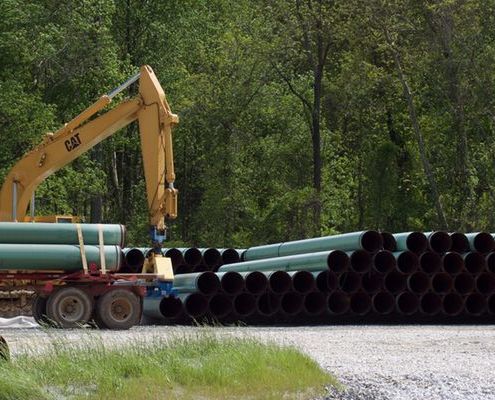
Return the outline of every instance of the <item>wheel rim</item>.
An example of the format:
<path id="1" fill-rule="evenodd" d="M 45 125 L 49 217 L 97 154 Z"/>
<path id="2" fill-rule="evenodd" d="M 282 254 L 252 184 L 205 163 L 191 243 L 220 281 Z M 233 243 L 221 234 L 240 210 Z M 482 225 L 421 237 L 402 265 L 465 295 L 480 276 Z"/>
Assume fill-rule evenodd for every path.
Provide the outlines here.
<path id="1" fill-rule="evenodd" d="M 133 308 L 131 303 L 128 299 L 122 298 L 117 298 L 112 301 L 111 308 L 111 317 L 116 321 L 122 322 L 127 320 L 131 316 Z"/>
<path id="2" fill-rule="evenodd" d="M 58 314 L 62 319 L 68 322 L 73 323 L 81 321 L 83 319 L 85 312 L 85 307 L 81 300 L 76 296 L 67 296 L 61 300 L 57 308 Z"/>

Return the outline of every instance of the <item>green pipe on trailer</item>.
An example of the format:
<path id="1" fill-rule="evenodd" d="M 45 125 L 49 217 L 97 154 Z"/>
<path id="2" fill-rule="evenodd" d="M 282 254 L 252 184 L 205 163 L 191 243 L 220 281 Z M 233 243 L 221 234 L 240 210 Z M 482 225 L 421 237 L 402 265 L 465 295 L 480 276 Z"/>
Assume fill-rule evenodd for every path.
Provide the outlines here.
<path id="1" fill-rule="evenodd" d="M 0 243 L 5 244 L 79 244 L 77 229 L 78 224 L 66 223 L 34 223 L 0 222 Z M 125 226 L 117 224 L 79 224 L 81 228 L 83 239 L 85 245 L 99 245 L 99 231 L 100 225 L 103 233 L 103 240 L 105 245 L 115 245 L 123 247 L 125 240 Z"/>
<path id="2" fill-rule="evenodd" d="M 79 271 L 83 269 L 80 249 L 78 245 L 25 244 L 0 244 L 0 270 L 12 270 L 16 269 L 29 271 L 33 270 L 59 270 L 69 272 Z M 116 271 L 120 268 L 122 261 L 122 255 L 121 248 L 117 246 L 104 246 L 104 251 L 106 267 L 107 271 Z M 88 264 L 94 263 L 100 267 L 100 250 L 98 246 L 86 245 L 85 248 L 86 257 Z"/>
<path id="3" fill-rule="evenodd" d="M 344 251 L 363 250 L 374 252 L 382 248 L 383 244 L 382 236 L 377 231 L 368 230 L 337 235 L 294 241 L 254 247 L 247 249 L 243 256 L 245 261 L 251 261 L 270 258 L 301 254 L 327 251 L 335 249 Z"/>
<path id="4" fill-rule="evenodd" d="M 219 268 L 219 272 L 232 271 L 240 272 L 251 271 L 271 271 L 276 270 L 295 271 L 299 270 L 318 271 L 329 269 L 337 271 L 345 270 L 349 264 L 349 257 L 345 252 L 338 250 L 327 251 L 307 254 L 301 254 L 289 256 L 250 261 L 224 265 Z"/>

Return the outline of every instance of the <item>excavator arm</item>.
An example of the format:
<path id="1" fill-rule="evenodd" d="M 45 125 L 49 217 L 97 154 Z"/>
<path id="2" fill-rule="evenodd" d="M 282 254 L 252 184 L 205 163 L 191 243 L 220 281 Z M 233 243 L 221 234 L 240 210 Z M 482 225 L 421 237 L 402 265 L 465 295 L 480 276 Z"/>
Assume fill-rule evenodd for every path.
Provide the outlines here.
<path id="1" fill-rule="evenodd" d="M 165 238 L 165 219 L 175 219 L 177 212 L 177 191 L 174 187 L 175 178 L 172 139 L 172 127 L 178 123 L 178 116 L 172 113 L 166 99 L 164 92 L 153 71 L 149 66 L 143 66 L 138 73 L 116 89 L 101 98 L 55 133 L 47 134 L 41 144 L 27 154 L 10 170 L 0 191 L 0 221 L 24 221 L 28 207 L 39 184 L 51 175 L 120 129 L 137 120 L 139 124 L 141 145 L 146 185 L 152 241 L 156 249 Z M 139 93 L 135 98 L 121 102 L 114 108 L 100 115 L 90 119 L 109 104 L 115 96 L 139 79 Z"/>

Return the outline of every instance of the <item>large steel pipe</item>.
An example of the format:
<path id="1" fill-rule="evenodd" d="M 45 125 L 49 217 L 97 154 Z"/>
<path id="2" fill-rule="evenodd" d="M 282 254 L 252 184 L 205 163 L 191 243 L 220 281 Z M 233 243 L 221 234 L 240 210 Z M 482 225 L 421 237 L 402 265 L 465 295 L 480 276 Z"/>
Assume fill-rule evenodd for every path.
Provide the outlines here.
<path id="1" fill-rule="evenodd" d="M 365 250 L 358 250 L 346 253 L 350 259 L 350 263 L 351 269 L 358 273 L 370 271 L 369 270 L 371 267 L 373 259 L 371 253 Z M 381 251 L 377 254 L 382 253 Z"/>
<path id="2" fill-rule="evenodd" d="M 170 258 L 172 263 L 173 267 L 176 268 L 181 265 L 186 265 L 185 262 L 184 257 L 181 251 L 177 248 L 168 248 L 170 249 L 165 249 L 163 250 L 164 256 Z M 192 268 L 189 269 L 192 270 Z"/>
<path id="3" fill-rule="evenodd" d="M 74 245 L 79 244 L 78 233 L 78 226 L 80 226 L 83 240 L 86 245 L 99 245 L 99 232 L 102 231 L 103 241 L 105 245 L 109 246 L 113 245 L 123 247 L 125 240 L 125 226 L 116 224 L 101 224 L 41 223 L 4 222 L 0 222 L 0 243 L 5 244 L 43 244 Z"/>
<path id="4" fill-rule="evenodd" d="M 478 293 L 472 293 L 466 297 L 464 305 L 466 312 L 470 315 L 478 316 L 484 314 L 487 308 L 487 301 L 486 297 Z"/>
<path id="5" fill-rule="evenodd" d="M 185 312 L 192 318 L 199 318 L 205 315 L 208 310 L 208 297 L 202 294 L 198 293 L 185 293 L 178 296 L 182 302 L 184 307 Z"/>
<path id="6" fill-rule="evenodd" d="M 395 306 L 395 299 L 393 295 L 388 292 L 378 292 L 373 296 L 372 301 L 372 307 L 375 312 L 381 315 L 385 315 L 389 314 L 394 310 Z"/>
<path id="7" fill-rule="evenodd" d="M 334 272 L 326 270 L 327 271 L 315 272 L 313 273 L 315 277 L 316 286 L 320 292 L 329 292 L 337 288 L 338 284 L 338 276 Z"/>
<path id="8" fill-rule="evenodd" d="M 427 293 L 421 296 L 419 307 L 421 313 L 431 316 L 438 314 L 442 309 L 442 298 L 438 295 L 434 293 Z"/>
<path id="9" fill-rule="evenodd" d="M 216 274 L 220 280 L 221 287 L 224 292 L 230 295 L 234 295 L 238 294 L 242 292 L 245 286 L 245 282 L 243 277 L 240 273 L 233 271 L 228 271 L 226 272 L 220 272 Z"/>
<path id="10" fill-rule="evenodd" d="M 375 270 L 381 273 L 386 273 L 393 270 L 396 267 L 397 263 L 395 255 L 391 252 L 387 250 L 377 251 L 373 257 L 373 266 Z M 368 269 L 356 272 L 368 272 L 369 268 Z"/>
<path id="11" fill-rule="evenodd" d="M 361 274 L 351 271 L 342 273 L 339 277 L 339 286 L 341 290 L 347 293 L 353 293 L 357 291 L 361 288 Z"/>
<path id="12" fill-rule="evenodd" d="M 476 252 L 471 252 L 463 254 L 465 269 L 472 274 L 476 274 L 482 272 L 486 267 L 486 262 L 485 258 L 482 253 Z"/>
<path id="13" fill-rule="evenodd" d="M 314 290 L 316 285 L 315 280 L 312 272 L 306 271 L 294 271 L 289 273 L 292 279 L 292 287 L 295 291 L 299 293 L 304 294 L 308 293 Z"/>
<path id="14" fill-rule="evenodd" d="M 327 296 L 320 292 L 315 291 L 307 294 L 304 298 L 304 302 L 303 307 L 306 314 L 310 316 L 314 316 L 322 314 L 326 308 L 326 304 Z"/>
<path id="15" fill-rule="evenodd" d="M 291 289 L 292 281 L 291 277 L 287 272 L 283 271 L 271 271 L 266 273 L 268 280 L 270 289 L 273 293 L 281 295 L 287 292 Z"/>
<path id="16" fill-rule="evenodd" d="M 268 289 L 268 280 L 267 276 L 263 273 L 259 271 L 252 271 L 240 273 L 244 280 L 244 285 L 246 290 L 251 294 L 258 295 L 264 292 Z"/>
<path id="17" fill-rule="evenodd" d="M 418 271 L 408 276 L 407 281 L 407 286 L 410 291 L 417 294 L 422 294 L 428 291 L 431 287 L 430 282 L 430 278 L 426 273 Z"/>
<path id="18" fill-rule="evenodd" d="M 68 272 L 78 271 L 83 269 L 80 248 L 76 245 L 27 244 L 0 244 L 0 270 L 56 270 Z M 123 263 L 121 247 L 116 246 L 104 246 L 104 254 L 107 271 L 117 271 Z M 88 265 L 93 264 L 100 267 L 100 247 L 87 244 L 84 248 Z"/>
<path id="19" fill-rule="evenodd" d="M 366 293 L 362 292 L 358 292 L 351 295 L 350 306 L 351 311 L 355 314 L 360 315 L 365 315 L 369 313 L 372 307 L 372 301 L 370 295 Z"/>
<path id="20" fill-rule="evenodd" d="M 143 313 L 145 316 L 157 319 L 171 319 L 178 318 L 182 314 L 183 310 L 183 306 L 181 300 L 175 297 L 170 297 L 150 296 L 144 298 L 143 303 Z"/>
<path id="21" fill-rule="evenodd" d="M 442 309 L 443 313 L 449 316 L 454 316 L 458 315 L 462 312 L 464 304 L 463 298 L 459 294 L 453 293 L 449 293 L 443 297 L 442 302 Z"/>
<path id="22" fill-rule="evenodd" d="M 418 311 L 420 302 L 418 296 L 412 293 L 408 292 L 404 292 L 399 294 L 396 298 L 396 303 L 397 309 L 400 314 L 407 315 L 412 315 Z"/>
<path id="23" fill-rule="evenodd" d="M 198 250 L 201 252 L 203 259 L 203 263 L 212 269 L 218 265 L 221 261 L 221 255 L 219 250 L 215 248 L 202 248 Z"/>
<path id="24" fill-rule="evenodd" d="M 182 252 L 183 257 L 185 263 L 194 267 L 199 265 L 200 264 L 202 260 L 202 256 L 201 251 L 197 248 L 191 247 L 193 248 L 178 248 L 178 250 Z"/>
<path id="25" fill-rule="evenodd" d="M 346 270 L 349 264 L 349 258 L 345 252 L 338 250 L 329 251 L 309 254 L 304 254 L 275 258 L 243 262 L 232 264 L 227 264 L 220 267 L 218 271 L 236 271 L 241 272 L 258 270 L 263 271 L 281 270 L 290 271 L 306 270 L 309 271 L 318 271 L 330 269 L 336 272 L 340 272 Z"/>
<path id="26" fill-rule="evenodd" d="M 217 293 L 210 298 L 208 306 L 210 314 L 214 317 L 220 319 L 225 317 L 231 313 L 233 309 L 232 302 L 228 296 L 222 293 Z"/>
<path id="27" fill-rule="evenodd" d="M 396 271 L 392 271 L 385 276 L 384 285 L 385 289 L 394 294 L 401 292 L 406 288 L 407 282 L 407 276 L 404 274 Z"/>
<path id="28" fill-rule="evenodd" d="M 420 232 L 407 232 L 403 233 L 398 233 L 393 235 L 397 243 L 397 251 L 403 251 L 408 250 L 413 252 L 417 254 L 423 253 L 427 249 L 428 245 L 428 240 L 426 236 Z"/>
<path id="29" fill-rule="evenodd" d="M 381 236 L 382 236 L 383 246 L 384 249 L 392 252 L 396 251 L 397 243 L 392 233 L 386 232 L 380 232 Z"/>
<path id="30" fill-rule="evenodd" d="M 437 272 L 441 269 L 442 265 L 442 259 L 440 255 L 436 253 L 432 252 L 426 252 L 421 255 L 419 259 L 420 265 L 420 269 L 424 272 L 428 274 L 432 274 Z"/>
<path id="31" fill-rule="evenodd" d="M 256 310 L 256 306 L 257 302 L 255 297 L 249 293 L 242 293 L 234 297 L 233 307 L 235 314 L 243 318 L 247 317 L 253 314 Z"/>
<path id="32" fill-rule="evenodd" d="M 132 272 L 134 273 L 141 272 L 145 259 L 145 255 L 140 249 L 136 248 L 127 248 L 123 249 L 125 265 L 126 272 Z"/>
<path id="33" fill-rule="evenodd" d="M 476 287 L 479 292 L 483 294 L 488 295 L 494 293 L 495 293 L 495 274 L 489 273 L 482 273 L 477 276 L 476 281 Z"/>
<path id="34" fill-rule="evenodd" d="M 449 292 L 453 289 L 454 284 L 453 279 L 449 274 L 442 272 L 433 275 L 431 281 L 431 285 L 434 292 L 438 294 L 445 294 Z"/>
<path id="35" fill-rule="evenodd" d="M 484 232 L 479 232 L 475 233 L 471 233 L 465 234 L 469 242 L 470 248 L 472 251 L 476 251 L 482 253 L 487 253 L 493 251 L 495 247 L 495 241 L 493 237 L 490 233 Z"/>
<path id="36" fill-rule="evenodd" d="M 486 255 L 486 265 L 489 272 L 495 273 L 495 252 L 492 252 Z"/>
<path id="37" fill-rule="evenodd" d="M 397 263 L 396 267 L 398 271 L 407 274 L 413 273 L 418 269 L 419 265 L 419 260 L 418 256 L 414 253 L 410 251 L 402 251 L 400 252 L 394 253 Z"/>
<path id="38" fill-rule="evenodd" d="M 338 249 L 344 251 L 351 251 L 361 249 L 374 252 L 381 248 L 383 244 L 382 237 L 377 231 L 363 231 L 361 232 L 355 232 L 338 235 L 308 239 L 262 246 L 252 247 L 246 250 L 244 254 L 244 259 L 248 261 L 299 254 L 303 254 L 328 251 L 334 249 Z"/>
<path id="39" fill-rule="evenodd" d="M 280 310 L 281 313 L 287 316 L 294 316 L 298 314 L 303 311 L 304 297 L 302 294 L 295 292 L 288 292 L 283 295 L 281 299 Z"/>
<path id="40" fill-rule="evenodd" d="M 457 275 L 454 279 L 454 288 L 456 292 L 463 295 L 472 292 L 475 288 L 475 280 L 471 274 L 467 273 L 462 273 Z"/>
<path id="41" fill-rule="evenodd" d="M 448 252 L 443 256 L 442 261 L 443 269 L 447 274 L 455 275 L 461 272 L 464 268 L 464 259 L 459 253 L 455 252 Z"/>
<path id="42" fill-rule="evenodd" d="M 205 272 L 177 275 L 174 278 L 174 287 L 178 293 L 193 292 L 198 292 L 204 295 L 211 295 L 216 293 L 220 288 L 220 282 L 219 277 L 216 276 L 215 273 L 207 271 Z"/>
<path id="43" fill-rule="evenodd" d="M 350 298 L 348 294 L 343 292 L 338 291 L 334 291 L 328 296 L 327 303 L 328 310 L 331 314 L 340 315 L 344 314 L 349 310 L 350 306 Z"/>
<path id="44" fill-rule="evenodd" d="M 361 281 L 361 285 L 363 290 L 368 293 L 375 293 L 382 289 L 383 285 L 384 279 L 383 275 L 377 273 L 371 272 L 363 275 Z"/>
<path id="45" fill-rule="evenodd" d="M 444 253 L 450 251 L 452 246 L 452 241 L 451 237 L 448 232 L 438 231 L 433 232 L 429 232 L 425 233 L 428 240 L 429 246 L 432 251 L 439 253 Z"/>
<path id="46" fill-rule="evenodd" d="M 452 242 L 451 251 L 455 252 L 462 253 L 468 252 L 470 248 L 469 244 L 469 240 L 467 238 L 465 234 L 458 232 L 454 232 L 450 234 L 450 237 Z"/>
<path id="47" fill-rule="evenodd" d="M 240 260 L 240 254 L 237 249 L 229 248 L 225 248 L 223 249 L 219 249 L 221 256 L 221 263 L 223 264 L 227 264 L 238 263 Z"/>
<path id="48" fill-rule="evenodd" d="M 256 308 L 258 313 L 262 316 L 271 316 L 278 312 L 280 308 L 281 297 L 271 292 L 266 292 L 260 296 L 257 300 Z"/>

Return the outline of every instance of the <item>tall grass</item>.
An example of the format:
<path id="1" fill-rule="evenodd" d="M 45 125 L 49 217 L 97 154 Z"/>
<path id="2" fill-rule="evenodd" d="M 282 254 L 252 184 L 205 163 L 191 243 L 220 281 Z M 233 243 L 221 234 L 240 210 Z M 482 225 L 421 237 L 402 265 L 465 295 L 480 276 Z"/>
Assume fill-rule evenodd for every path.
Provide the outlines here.
<path id="1" fill-rule="evenodd" d="M 218 338 L 210 334 L 202 334 L 197 337 L 176 338 L 168 341 L 155 340 L 126 346 L 108 348 L 101 343 L 83 343 L 77 346 L 69 346 L 60 341 L 53 346 L 52 350 L 38 354 L 24 354 L 0 365 L 0 399 L 179 399 L 298 399 L 313 398 L 323 393 L 325 385 L 336 384 L 335 380 L 320 368 L 314 361 L 293 348 L 261 343 L 251 339 Z"/>

